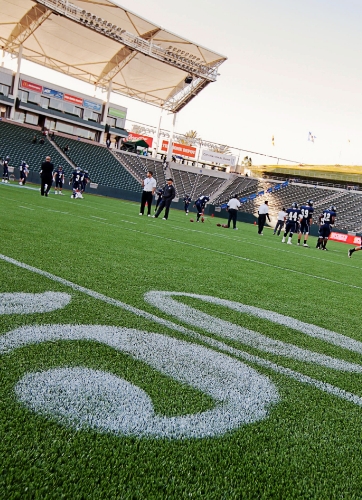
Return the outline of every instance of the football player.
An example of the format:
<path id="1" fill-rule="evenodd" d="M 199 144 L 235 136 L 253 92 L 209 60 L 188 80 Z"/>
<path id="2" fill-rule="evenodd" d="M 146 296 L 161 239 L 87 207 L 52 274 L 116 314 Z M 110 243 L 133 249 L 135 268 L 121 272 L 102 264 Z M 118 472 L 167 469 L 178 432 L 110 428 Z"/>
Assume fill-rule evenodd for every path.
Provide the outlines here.
<path id="1" fill-rule="evenodd" d="M 85 192 L 88 182 L 90 182 L 89 172 L 86 170 L 84 170 L 83 179 L 81 183 L 81 193 L 83 194 Z"/>
<path id="2" fill-rule="evenodd" d="M 25 185 L 27 177 L 29 171 L 29 167 L 25 161 L 22 161 L 22 162 L 19 168 L 20 172 L 20 176 L 19 185 Z"/>
<path id="3" fill-rule="evenodd" d="M 320 222 L 319 236 L 316 247 L 318 249 L 327 250 L 326 246 L 329 236 L 331 232 L 331 228 L 335 222 L 337 214 L 336 213 L 336 207 L 332 205 L 328 209 L 324 210 L 322 214 L 319 218 Z"/>
<path id="4" fill-rule="evenodd" d="M 3 162 L 3 175 L 2 182 L 4 183 L 8 183 L 9 181 L 9 170 L 8 172 L 9 163 L 10 159 L 9 156 L 6 156 Z"/>
<path id="5" fill-rule="evenodd" d="M 60 165 L 55 171 L 53 175 L 53 181 L 55 181 L 55 195 L 59 193 L 59 195 L 63 195 L 62 190 L 64 182 L 64 174 L 62 166 Z"/>
<path id="6" fill-rule="evenodd" d="M 351 258 L 351 257 L 354 252 L 362 250 L 362 246 L 359 246 L 348 250 L 348 257 Z"/>
<path id="7" fill-rule="evenodd" d="M 283 244 L 289 232 L 289 236 L 287 244 L 292 244 L 292 237 L 295 232 L 297 232 L 299 222 L 302 216 L 301 211 L 298 207 L 298 203 L 294 202 L 291 207 L 286 210 L 287 215 L 286 216 L 286 226 L 284 234 L 282 240 Z"/>
<path id="8" fill-rule="evenodd" d="M 309 236 L 310 227 L 313 221 L 312 216 L 314 211 L 313 204 L 313 200 L 309 200 L 306 204 L 300 207 L 302 217 L 298 234 L 298 245 L 300 245 L 302 234 L 304 235 L 304 241 L 303 246 L 308 247 L 307 241 Z"/>
<path id="9" fill-rule="evenodd" d="M 196 207 L 197 211 L 197 221 L 195 222 L 199 222 L 200 221 L 200 217 L 203 216 L 204 209 L 206 205 L 210 198 L 209 196 L 200 195 L 198 199 L 196 201 L 194 206 Z"/>
<path id="10" fill-rule="evenodd" d="M 83 198 L 83 197 L 80 191 L 81 187 L 81 183 L 83 179 L 83 175 L 80 169 L 78 168 L 72 172 L 72 174 L 69 185 L 70 184 L 72 184 L 73 193 L 70 198 Z"/>
<path id="11" fill-rule="evenodd" d="M 189 206 L 191 202 L 192 201 L 190 196 L 186 194 L 185 194 L 183 199 L 184 203 L 184 207 L 185 213 L 187 216 L 189 212 Z"/>

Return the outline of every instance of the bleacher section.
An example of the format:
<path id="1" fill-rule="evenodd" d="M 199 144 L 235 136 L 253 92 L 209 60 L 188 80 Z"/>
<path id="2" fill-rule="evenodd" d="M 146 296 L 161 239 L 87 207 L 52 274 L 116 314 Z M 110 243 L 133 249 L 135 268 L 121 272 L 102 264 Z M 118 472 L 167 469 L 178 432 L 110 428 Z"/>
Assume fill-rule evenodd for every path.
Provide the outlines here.
<path id="1" fill-rule="evenodd" d="M 258 192 L 258 180 L 253 178 L 240 176 L 235 179 L 232 183 L 228 185 L 226 189 L 220 193 L 218 197 L 212 202 L 216 205 L 220 205 L 228 201 L 232 195 L 237 194 L 239 198 Z"/>
<path id="2" fill-rule="evenodd" d="M 225 179 L 207 175 L 195 173 L 171 167 L 170 171 L 173 179 L 177 197 L 182 199 L 185 194 L 191 195 L 192 199 L 196 199 L 200 194 L 210 195 L 218 190 L 225 181 Z M 146 157 L 129 153 L 125 153 L 121 151 L 112 151 L 116 157 L 132 174 L 135 177 L 141 181 L 145 178 L 145 175 L 148 170 L 152 171 L 157 182 L 158 187 L 164 186 L 166 182 L 165 171 L 161 161 Z"/>
<path id="3" fill-rule="evenodd" d="M 157 183 L 157 187 L 163 187 L 166 183 L 164 170 L 162 164 L 162 162 L 149 157 L 145 157 L 129 153 L 125 153 L 121 151 L 117 151 L 113 150 L 113 154 L 119 163 L 123 165 L 133 176 L 141 182 L 145 179 L 146 174 L 148 170 L 152 171 Z"/>
<path id="4" fill-rule="evenodd" d="M 141 185 L 120 163 L 107 148 L 97 145 L 60 136 L 55 136 L 55 143 L 63 150 L 68 145 L 70 150 L 66 153 L 70 160 L 77 166 L 85 169 L 89 171 L 90 178 L 92 182 L 105 186 L 137 192 L 141 192 Z"/>
<path id="5" fill-rule="evenodd" d="M 62 165 L 66 176 L 71 176 L 72 167 L 49 142 L 45 137 L 45 144 L 33 144 L 32 140 L 35 134 L 39 140 L 41 137 L 41 131 L 35 129 L 13 124 L 8 122 L 0 121 L 0 157 L 4 158 L 8 154 L 10 158 L 9 166 L 19 167 L 22 161 L 26 161 L 29 166 L 29 170 L 36 172 L 40 171 L 42 163 L 47 155 L 51 156 L 52 161 L 55 166 Z"/>
<path id="6" fill-rule="evenodd" d="M 314 223 L 318 223 L 318 217 L 323 211 L 331 205 L 335 205 L 337 210 L 337 216 L 336 229 L 345 230 L 355 232 L 362 232 L 362 195 L 354 192 L 338 189 L 318 188 L 311 186 L 307 186 L 300 184 L 290 184 L 286 187 L 275 190 L 271 193 L 267 193 L 267 189 L 274 184 L 259 181 L 254 192 L 255 193 L 264 190 L 265 194 L 247 202 L 242 204 L 241 211 L 249 213 L 257 214 L 258 207 L 266 200 L 269 200 L 270 216 L 276 216 L 279 211 L 284 207 L 289 208 L 293 202 L 297 202 L 299 206 L 306 203 L 309 200 L 313 200 L 315 212 L 313 219 Z"/>

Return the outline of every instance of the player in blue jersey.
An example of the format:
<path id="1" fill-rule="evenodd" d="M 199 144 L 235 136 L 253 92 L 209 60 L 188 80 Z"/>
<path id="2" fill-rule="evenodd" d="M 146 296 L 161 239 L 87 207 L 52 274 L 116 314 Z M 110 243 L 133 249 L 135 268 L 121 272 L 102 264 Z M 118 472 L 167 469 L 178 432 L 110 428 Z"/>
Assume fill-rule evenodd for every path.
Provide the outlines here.
<path id="1" fill-rule="evenodd" d="M 297 203 L 295 201 L 291 207 L 286 210 L 286 226 L 284 234 L 282 241 L 284 243 L 286 238 L 289 232 L 289 236 L 287 244 L 292 244 L 292 237 L 294 233 L 298 231 L 298 225 L 300 221 L 302 216 L 301 211 L 298 207 Z"/>
<path id="2" fill-rule="evenodd" d="M 209 196 L 200 195 L 198 199 L 196 200 L 195 205 L 195 206 L 197 210 L 197 221 L 195 222 L 199 222 L 200 217 L 203 215 L 204 209 L 206 205 L 210 198 Z"/>
<path id="3" fill-rule="evenodd" d="M 89 172 L 86 170 L 85 170 L 81 172 L 83 172 L 83 180 L 81 182 L 81 193 L 83 194 L 85 192 L 87 184 L 90 182 Z"/>
<path id="4" fill-rule="evenodd" d="M 82 194 L 81 193 L 81 184 L 83 180 L 84 175 L 79 168 L 76 168 L 72 173 L 72 175 L 70 179 L 70 184 L 72 184 L 73 193 L 70 198 L 83 198 Z"/>
<path id="5" fill-rule="evenodd" d="M 337 214 L 336 213 L 336 207 L 332 205 L 332 206 L 327 209 L 323 211 L 322 215 L 319 217 L 320 223 L 319 236 L 318 241 L 316 247 L 318 249 L 327 250 L 326 246 L 329 236 L 331 232 L 331 228 L 335 222 Z"/>
<path id="6" fill-rule="evenodd" d="M 314 211 L 313 204 L 313 200 L 308 200 L 308 202 L 300 207 L 302 217 L 298 233 L 298 245 L 300 245 L 302 235 L 304 235 L 304 241 L 303 246 L 308 247 L 307 241 L 309 236 L 310 228 L 313 222 L 312 215 Z"/>
<path id="7" fill-rule="evenodd" d="M 55 195 L 59 193 L 59 195 L 63 195 L 62 190 L 64 182 L 64 174 L 62 166 L 60 165 L 55 171 L 53 175 L 53 181 L 55 181 Z"/>
<path id="8" fill-rule="evenodd" d="M 9 170 L 8 170 L 10 158 L 7 155 L 3 161 L 3 175 L 2 182 L 4 183 L 8 183 L 9 181 Z"/>
<path id="9" fill-rule="evenodd" d="M 27 176 L 29 171 L 29 167 L 25 161 L 22 161 L 22 162 L 19 168 L 20 174 L 19 186 L 20 185 L 25 185 L 26 183 Z"/>
<path id="10" fill-rule="evenodd" d="M 185 194 L 183 199 L 184 205 L 185 214 L 188 215 L 189 211 L 189 206 L 191 202 L 192 201 L 190 196 L 186 194 Z"/>

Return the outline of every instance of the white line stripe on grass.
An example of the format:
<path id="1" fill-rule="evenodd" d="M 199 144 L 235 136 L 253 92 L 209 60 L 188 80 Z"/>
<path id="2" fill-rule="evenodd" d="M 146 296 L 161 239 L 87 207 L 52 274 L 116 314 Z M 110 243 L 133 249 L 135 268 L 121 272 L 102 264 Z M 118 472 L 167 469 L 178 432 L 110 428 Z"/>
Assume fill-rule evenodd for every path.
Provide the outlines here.
<path id="1" fill-rule="evenodd" d="M 92 215 L 90 215 L 90 217 L 101 220 L 107 221 L 107 219 L 105 218 L 99 217 Z"/>
<path id="2" fill-rule="evenodd" d="M 45 271 L 21 262 L 4 255 L 0 254 L 0 259 L 11 264 L 47 278 L 91 297 L 127 311 L 154 322 L 162 325 L 179 332 L 222 351 L 273 371 L 316 388 L 362 407 L 362 398 L 354 394 L 324 382 L 312 378 L 276 364 L 267 360 L 232 347 L 224 343 L 188 329 L 182 326 L 154 315 L 102 294 Z M 4 337 L 0 335 L 0 344 Z"/>
<path id="3" fill-rule="evenodd" d="M 35 209 L 26 207 L 27 206 L 19 206 L 19 208 L 23 208 L 23 209 L 35 211 Z"/>

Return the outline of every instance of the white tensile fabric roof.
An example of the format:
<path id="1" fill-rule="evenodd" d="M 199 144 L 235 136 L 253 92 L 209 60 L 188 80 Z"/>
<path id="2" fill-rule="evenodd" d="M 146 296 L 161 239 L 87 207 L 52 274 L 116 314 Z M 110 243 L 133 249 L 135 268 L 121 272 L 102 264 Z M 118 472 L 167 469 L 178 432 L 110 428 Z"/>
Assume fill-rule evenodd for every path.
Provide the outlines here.
<path id="1" fill-rule="evenodd" d="M 6 52 L 17 54 L 22 44 L 22 57 L 33 62 L 96 85 L 107 88 L 112 81 L 112 91 L 176 112 L 184 106 L 208 84 L 216 80 L 219 66 L 227 59 L 223 56 L 174 34 L 107 0 L 0 0 L 0 45 Z M 190 84 L 184 83 L 187 76 L 193 77 Z"/>

